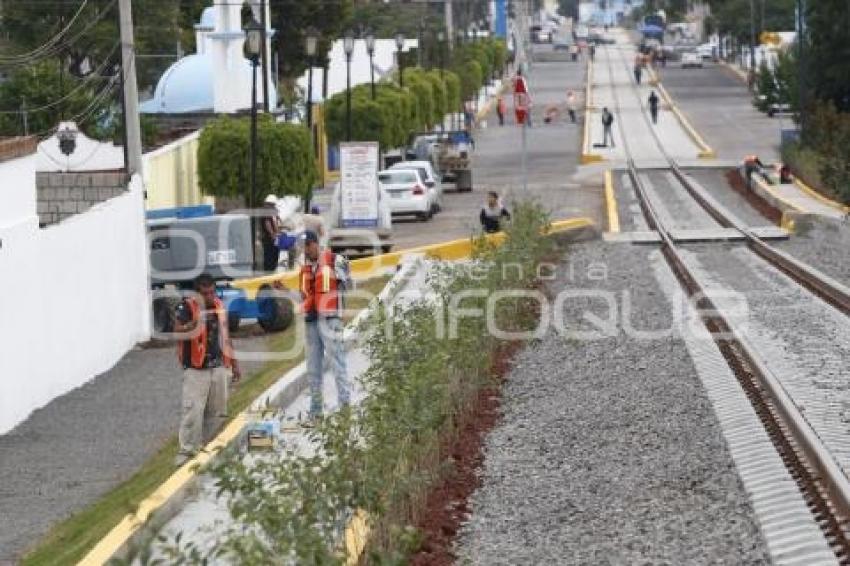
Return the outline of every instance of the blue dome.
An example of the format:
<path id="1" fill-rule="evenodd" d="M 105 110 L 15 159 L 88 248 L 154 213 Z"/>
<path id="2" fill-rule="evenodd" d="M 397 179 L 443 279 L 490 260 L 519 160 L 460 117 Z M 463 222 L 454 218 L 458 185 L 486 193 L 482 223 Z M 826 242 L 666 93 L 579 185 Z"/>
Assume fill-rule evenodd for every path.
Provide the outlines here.
<path id="1" fill-rule="evenodd" d="M 214 108 L 213 66 L 211 57 L 206 54 L 193 54 L 182 58 L 170 66 L 160 78 L 154 93 L 154 97 L 140 105 L 140 112 L 150 114 L 162 113 L 166 114 L 207 112 L 212 112 Z M 250 89 L 253 69 L 249 60 L 243 59 L 232 80 L 238 81 Z M 277 106 L 277 96 L 275 86 L 271 85 L 269 96 L 272 109 Z M 245 108 L 251 107 L 249 102 Z"/>
<path id="2" fill-rule="evenodd" d="M 212 64 L 211 59 L 205 55 L 194 54 L 182 58 L 170 66 L 161 77 L 157 85 L 153 99 L 144 102 L 141 106 L 142 113 L 183 113 L 205 111 L 212 111 L 214 103 Z"/>
<path id="3" fill-rule="evenodd" d="M 215 25 L 215 6 L 211 6 L 204 9 L 201 16 L 199 23 L 194 27 L 197 29 L 214 29 Z"/>

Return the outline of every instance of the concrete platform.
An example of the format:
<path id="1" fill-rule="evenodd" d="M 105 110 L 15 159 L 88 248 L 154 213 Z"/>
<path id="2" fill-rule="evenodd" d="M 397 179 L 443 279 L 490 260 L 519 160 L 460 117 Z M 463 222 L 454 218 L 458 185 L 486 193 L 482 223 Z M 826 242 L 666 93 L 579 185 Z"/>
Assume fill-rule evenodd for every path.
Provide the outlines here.
<path id="1" fill-rule="evenodd" d="M 636 50 L 624 31 L 616 35 L 616 44 L 597 48 L 595 60 L 592 66 L 592 109 L 588 117 L 590 153 L 599 155 L 606 160 L 618 163 L 626 162 L 626 154 L 623 140 L 626 136 L 631 155 L 640 168 L 667 166 L 667 162 L 660 150 L 652 133 L 653 129 L 658 133 L 665 148 L 674 159 L 686 162 L 696 161 L 701 150 L 679 123 L 668 105 L 662 103 L 657 125 L 650 125 L 644 117 L 644 108 L 651 93 L 654 89 L 649 83 L 649 74 L 645 72 L 640 86 L 635 87 L 632 71 Z M 620 113 L 615 113 L 615 121 L 613 126 L 614 146 L 602 147 L 593 147 L 593 143 L 600 143 L 603 139 L 603 129 L 601 121 L 601 114 L 604 106 L 615 112 L 615 93 L 619 101 Z"/>

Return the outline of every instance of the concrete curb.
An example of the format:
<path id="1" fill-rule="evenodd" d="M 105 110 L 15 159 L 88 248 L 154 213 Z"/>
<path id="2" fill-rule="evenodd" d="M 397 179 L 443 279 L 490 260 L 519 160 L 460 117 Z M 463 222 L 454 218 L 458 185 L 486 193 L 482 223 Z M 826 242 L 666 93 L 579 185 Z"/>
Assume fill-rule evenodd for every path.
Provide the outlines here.
<path id="1" fill-rule="evenodd" d="M 779 225 L 790 233 L 794 233 L 795 229 L 795 218 L 800 215 L 810 215 L 810 211 L 803 209 L 798 205 L 784 198 L 775 191 L 762 179 L 756 175 L 753 175 L 753 189 L 755 193 L 783 214 Z"/>
<path id="2" fill-rule="evenodd" d="M 797 177 L 793 177 L 794 184 L 801 190 L 820 202 L 845 214 L 850 214 L 850 206 L 842 205 L 841 203 L 832 200 L 810 187 Z"/>
<path id="3" fill-rule="evenodd" d="M 613 233 L 620 233 L 620 225 L 617 204 L 613 186 L 613 178 L 611 170 L 606 170 L 604 174 L 604 190 L 607 216 L 608 226 L 608 232 Z"/>
<path id="4" fill-rule="evenodd" d="M 581 164 L 588 164 L 601 162 L 606 160 L 601 154 L 591 153 L 590 140 L 590 122 L 591 114 L 594 108 L 592 99 L 593 73 L 593 65 L 589 58 L 586 63 L 587 71 L 586 76 L 585 99 L 585 108 L 583 124 L 583 131 L 582 152 L 580 158 Z"/>
<path id="5" fill-rule="evenodd" d="M 650 80 L 658 89 L 661 93 L 662 97 L 669 106 L 682 127 L 700 149 L 697 155 L 699 159 L 716 159 L 716 152 L 704 140 L 687 119 L 675 103 L 659 79 L 654 69 L 648 66 L 647 71 L 651 76 Z"/>

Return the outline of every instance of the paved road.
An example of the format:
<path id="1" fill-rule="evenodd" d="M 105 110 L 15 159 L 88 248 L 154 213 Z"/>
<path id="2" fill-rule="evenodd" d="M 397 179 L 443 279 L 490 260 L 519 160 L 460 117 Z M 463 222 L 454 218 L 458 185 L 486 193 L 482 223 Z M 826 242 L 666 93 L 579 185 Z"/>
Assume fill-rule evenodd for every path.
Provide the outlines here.
<path id="1" fill-rule="evenodd" d="M 755 153 L 766 162 L 779 161 L 780 129 L 792 128 L 793 124 L 789 118 L 770 118 L 756 110 L 753 106 L 745 84 L 738 75 L 723 65 L 708 63 L 701 69 L 682 69 L 675 63 L 671 63 L 665 68 L 660 69 L 660 77 L 665 87 L 692 124 L 721 159 L 741 160 L 746 154 Z"/>

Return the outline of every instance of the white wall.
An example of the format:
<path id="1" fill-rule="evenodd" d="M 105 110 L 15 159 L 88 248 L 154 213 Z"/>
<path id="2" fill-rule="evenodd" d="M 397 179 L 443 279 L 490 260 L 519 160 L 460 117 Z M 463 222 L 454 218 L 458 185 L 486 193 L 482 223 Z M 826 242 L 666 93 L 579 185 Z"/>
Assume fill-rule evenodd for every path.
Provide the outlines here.
<path id="1" fill-rule="evenodd" d="M 35 176 L 36 160 L 36 155 L 32 154 L 25 157 L 4 162 L 0 162 L 0 230 L 5 226 L 16 225 L 33 219 L 37 225 L 36 190 L 36 180 Z M 2 251 L 0 247 L 0 258 L 2 258 Z"/>
<path id="2" fill-rule="evenodd" d="M 137 342 L 147 339 L 150 333 L 148 268 L 141 181 L 135 176 L 128 193 L 97 205 L 87 212 L 45 229 L 39 229 L 36 215 L 15 222 L 0 223 L 0 337 L 0 433 L 8 431 L 28 416 L 30 412 L 109 369 Z M 31 157 L 20 161 L 29 161 L 33 194 L 35 160 Z M 0 164 L 0 178 L 6 186 L 7 164 Z"/>

